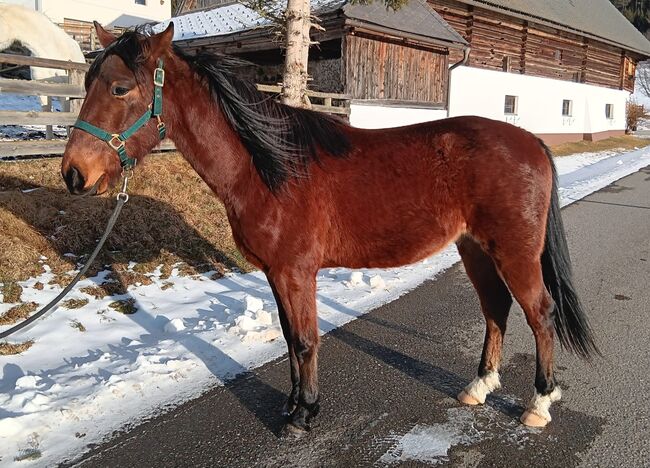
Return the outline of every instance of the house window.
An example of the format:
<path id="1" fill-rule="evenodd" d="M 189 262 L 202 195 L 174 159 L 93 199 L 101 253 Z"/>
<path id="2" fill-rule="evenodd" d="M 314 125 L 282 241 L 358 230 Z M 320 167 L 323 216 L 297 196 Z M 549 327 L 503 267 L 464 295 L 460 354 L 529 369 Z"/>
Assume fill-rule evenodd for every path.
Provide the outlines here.
<path id="1" fill-rule="evenodd" d="M 518 96 L 507 95 L 505 96 L 504 113 L 507 114 L 517 114 L 518 108 Z"/>
<path id="2" fill-rule="evenodd" d="M 563 100 L 562 109 L 562 116 L 569 117 L 572 115 L 572 101 L 570 100 L 565 100 L 567 99 Z"/>
<path id="3" fill-rule="evenodd" d="M 135 4 L 142 5 L 146 5 L 146 0 L 135 0 Z"/>
<path id="4" fill-rule="evenodd" d="M 606 104 L 605 109 L 606 118 L 609 119 L 614 119 L 614 108 L 613 104 Z"/>

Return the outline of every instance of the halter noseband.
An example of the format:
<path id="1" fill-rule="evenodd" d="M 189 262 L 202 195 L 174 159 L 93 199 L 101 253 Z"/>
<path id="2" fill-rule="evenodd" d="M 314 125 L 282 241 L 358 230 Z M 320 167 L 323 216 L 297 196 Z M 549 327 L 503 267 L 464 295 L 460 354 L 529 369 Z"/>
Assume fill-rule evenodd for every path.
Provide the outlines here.
<path id="1" fill-rule="evenodd" d="M 146 112 L 133 124 L 126 130 L 121 133 L 110 133 L 85 121 L 78 119 L 73 126 L 82 130 L 106 142 L 118 154 L 122 168 L 127 169 L 133 168 L 136 164 L 136 160 L 128 156 L 125 147 L 125 142 L 151 119 L 156 118 L 158 122 L 157 125 L 160 140 L 164 140 L 166 133 L 166 128 L 160 117 L 162 113 L 162 91 L 164 84 L 165 73 L 163 67 L 163 59 L 159 58 L 157 63 L 157 67 L 154 71 L 153 78 L 154 86 L 153 101 Z"/>

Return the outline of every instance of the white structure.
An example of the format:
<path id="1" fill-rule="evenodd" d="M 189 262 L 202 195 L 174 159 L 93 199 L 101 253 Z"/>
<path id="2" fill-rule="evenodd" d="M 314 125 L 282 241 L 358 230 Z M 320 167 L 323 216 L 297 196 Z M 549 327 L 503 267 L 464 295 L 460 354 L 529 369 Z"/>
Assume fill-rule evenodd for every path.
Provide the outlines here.
<path id="1" fill-rule="evenodd" d="M 351 108 L 350 123 L 354 126 L 364 128 L 377 128 L 392 127 L 464 115 L 478 115 L 511 123 L 541 135 L 547 134 L 573 136 L 578 140 L 584 135 L 601 134 L 625 128 L 625 107 L 630 95 L 629 91 L 612 89 L 567 81 L 461 66 L 451 72 L 449 111 L 420 106 L 398 105 L 384 105 L 373 102 L 353 101 Z M 505 110 L 506 96 L 511 96 L 510 100 L 514 105 L 511 113 Z"/>
<path id="2" fill-rule="evenodd" d="M 78 43 L 41 13 L 16 5 L 0 4 L 0 51 L 6 49 L 15 42 L 19 42 L 30 51 L 33 56 L 45 58 L 84 63 L 85 59 Z M 67 80 L 67 74 L 65 70 L 31 67 L 32 79 L 39 80 L 57 81 L 62 78 Z"/>
<path id="3" fill-rule="evenodd" d="M 151 22 L 165 21 L 171 17 L 171 0 L 1 0 L 1 3 L 7 3 L 18 4 L 44 14 L 55 23 L 61 24 L 65 19 L 90 22 L 97 21 L 106 26 L 126 27 Z"/>

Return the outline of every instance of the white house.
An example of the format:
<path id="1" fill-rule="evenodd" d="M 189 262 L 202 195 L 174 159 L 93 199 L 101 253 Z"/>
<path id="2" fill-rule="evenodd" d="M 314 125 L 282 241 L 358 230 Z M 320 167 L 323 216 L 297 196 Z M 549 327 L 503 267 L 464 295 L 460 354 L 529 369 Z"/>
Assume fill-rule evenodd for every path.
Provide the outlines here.
<path id="1" fill-rule="evenodd" d="M 341 0 L 312 0 L 313 9 L 323 21 L 326 31 L 314 31 L 314 38 L 322 43 L 310 52 L 310 73 L 314 79 L 310 86 L 321 91 L 342 92 L 352 96 L 350 123 L 355 126 L 380 128 L 461 115 L 479 115 L 510 122 L 534 132 L 550 144 L 586 139 L 596 140 L 624 133 L 626 101 L 633 90 L 636 64 L 650 57 L 650 44 L 608 0 L 412 0 L 398 11 L 386 10 L 379 1 L 369 5 L 352 5 Z M 230 3 L 209 10 L 197 11 L 175 18 L 177 44 L 188 49 L 211 49 L 239 54 L 259 65 L 256 80 L 277 83 L 282 58 L 263 19 L 240 4 Z"/>
<path id="2" fill-rule="evenodd" d="M 99 21 L 103 26 L 118 27 L 126 27 L 151 22 L 163 21 L 171 17 L 171 0 L 0 0 L 0 3 L 20 4 L 26 7 L 44 13 L 53 23 L 62 24 L 67 20 L 86 22 Z"/>

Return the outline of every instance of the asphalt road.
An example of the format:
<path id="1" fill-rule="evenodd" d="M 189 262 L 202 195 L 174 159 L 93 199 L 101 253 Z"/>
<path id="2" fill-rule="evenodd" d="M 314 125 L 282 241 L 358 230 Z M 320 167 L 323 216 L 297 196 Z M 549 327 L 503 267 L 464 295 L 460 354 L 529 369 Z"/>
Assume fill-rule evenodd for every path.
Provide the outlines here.
<path id="1" fill-rule="evenodd" d="M 91 450 L 80 463 L 83 467 L 240 466 L 381 466 L 402 455 L 398 441 L 404 434 L 424 428 L 451 444 L 447 457 L 435 459 L 440 465 L 458 466 L 633 467 L 650 466 L 650 409 L 648 403 L 650 372 L 650 168 L 646 168 L 563 210 L 572 254 L 577 286 L 597 334 L 604 357 L 588 364 L 559 351 L 556 367 L 565 398 L 552 409 L 554 420 L 545 430 L 530 430 L 519 425 L 517 419 L 534 388 L 534 341 L 518 306 L 512 309 L 502 372 L 503 389 L 480 408 L 461 407 L 453 398 L 474 376 L 482 345 L 483 324 L 476 296 L 460 264 L 396 301 L 382 307 L 324 337 L 320 356 L 322 407 L 315 430 L 298 441 L 279 438 L 283 420 L 279 414 L 288 386 L 288 364 L 285 358 L 262 367 L 222 388 L 215 388 L 202 397 Z M 402 465 L 420 466 L 421 462 L 408 461 Z"/>

